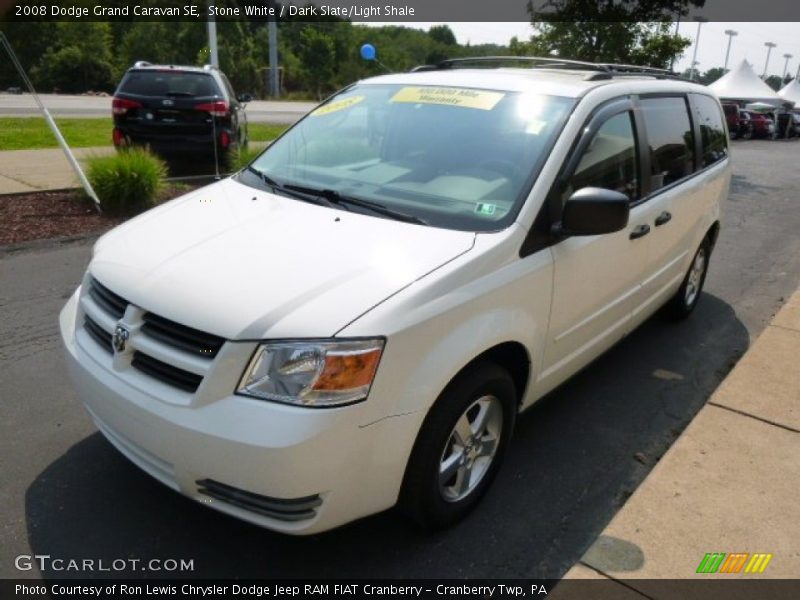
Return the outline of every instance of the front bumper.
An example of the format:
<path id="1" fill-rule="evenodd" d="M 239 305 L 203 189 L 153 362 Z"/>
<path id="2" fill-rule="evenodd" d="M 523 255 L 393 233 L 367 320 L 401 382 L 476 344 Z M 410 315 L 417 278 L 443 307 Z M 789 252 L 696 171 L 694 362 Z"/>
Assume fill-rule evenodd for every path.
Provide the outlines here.
<path id="1" fill-rule="evenodd" d="M 337 409 L 312 409 L 289 406 L 233 395 L 218 395 L 198 401 L 176 402 L 163 393 L 163 384 L 119 364 L 81 327 L 76 327 L 80 287 L 60 313 L 60 327 L 71 378 L 85 407 L 104 436 L 135 464 L 169 487 L 209 507 L 269 529 L 295 534 L 313 534 L 391 507 L 396 502 L 404 472 L 406 460 L 421 418 L 413 414 L 381 419 L 371 424 L 362 424 L 364 407 L 375 400 Z M 227 342 L 235 351 L 219 354 L 214 371 L 228 371 L 230 381 L 241 373 L 244 365 L 233 359 L 234 352 L 247 356 L 253 347 Z M 219 388 L 210 382 L 206 390 Z"/>

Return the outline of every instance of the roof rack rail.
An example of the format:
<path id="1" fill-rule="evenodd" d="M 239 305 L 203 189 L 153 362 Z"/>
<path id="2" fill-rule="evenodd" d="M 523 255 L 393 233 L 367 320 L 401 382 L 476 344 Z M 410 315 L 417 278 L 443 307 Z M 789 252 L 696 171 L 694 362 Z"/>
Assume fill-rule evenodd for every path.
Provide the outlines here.
<path id="1" fill-rule="evenodd" d="M 466 63 L 499 62 L 519 62 L 532 63 L 540 68 L 568 68 L 599 71 L 606 70 L 603 66 L 596 63 L 566 59 L 558 57 L 512 56 L 479 56 L 475 57 L 470 57 L 447 59 L 440 62 L 434 67 L 437 69 L 446 69 Z"/>
<path id="2" fill-rule="evenodd" d="M 447 59 L 440 62 L 435 65 L 421 65 L 411 70 L 414 72 L 449 69 L 472 63 L 489 63 L 518 62 L 530 64 L 532 68 L 549 68 L 594 71 L 585 78 L 588 80 L 595 80 L 610 79 L 617 76 L 649 76 L 661 79 L 669 79 L 684 80 L 686 79 L 670 70 L 653 67 L 615 63 L 598 63 L 568 59 L 554 56 L 546 57 L 524 56 L 480 56 L 476 57 L 470 57 Z"/>

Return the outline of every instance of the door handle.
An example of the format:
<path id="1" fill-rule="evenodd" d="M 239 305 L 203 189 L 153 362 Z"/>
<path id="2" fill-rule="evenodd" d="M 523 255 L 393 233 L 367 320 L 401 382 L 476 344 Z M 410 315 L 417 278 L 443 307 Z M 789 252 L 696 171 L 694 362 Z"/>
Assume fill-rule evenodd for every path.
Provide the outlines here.
<path id="1" fill-rule="evenodd" d="M 660 226 L 667 223 L 671 220 L 672 216 L 670 212 L 664 211 L 656 218 L 654 223 L 656 227 Z"/>
<path id="2" fill-rule="evenodd" d="M 632 230 L 629 236 L 631 240 L 637 239 L 643 237 L 649 233 L 651 229 L 649 225 L 643 224 L 638 226 Z"/>

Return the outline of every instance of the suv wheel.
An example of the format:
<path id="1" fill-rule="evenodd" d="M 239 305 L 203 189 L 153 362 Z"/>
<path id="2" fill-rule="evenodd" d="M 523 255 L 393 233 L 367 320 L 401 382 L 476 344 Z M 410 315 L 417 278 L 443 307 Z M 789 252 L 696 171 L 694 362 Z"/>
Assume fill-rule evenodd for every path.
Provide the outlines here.
<path id="1" fill-rule="evenodd" d="M 702 291 L 708 268 L 711 248 L 710 239 L 706 237 L 694 257 L 688 271 L 680 288 L 667 305 L 668 314 L 675 319 L 683 319 L 688 317 L 693 311 L 696 306 Z"/>
<path id="2" fill-rule="evenodd" d="M 425 529 L 436 529 L 451 525 L 463 518 L 478 502 L 489 486 L 500 466 L 514 425 L 517 407 L 514 384 L 507 371 L 492 363 L 484 363 L 460 375 L 447 387 L 428 414 L 415 444 L 407 469 L 400 500 L 400 508 Z"/>

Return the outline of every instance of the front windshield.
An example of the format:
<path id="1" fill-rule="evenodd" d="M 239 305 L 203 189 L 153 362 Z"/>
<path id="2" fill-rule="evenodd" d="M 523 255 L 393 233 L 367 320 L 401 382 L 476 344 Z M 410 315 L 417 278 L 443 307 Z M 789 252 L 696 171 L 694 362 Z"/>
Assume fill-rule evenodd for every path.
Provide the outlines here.
<path id="1" fill-rule="evenodd" d="M 256 172 L 276 183 L 335 193 L 342 201 L 340 207 L 370 214 L 363 206 L 347 205 L 347 198 L 367 201 L 434 226 L 471 231 L 496 230 L 512 222 L 574 101 L 569 99 L 538 94 L 445 87 L 363 84 L 352 87 L 323 104 L 274 143 L 240 177 L 241 182 L 255 186 L 263 184 Z"/>

